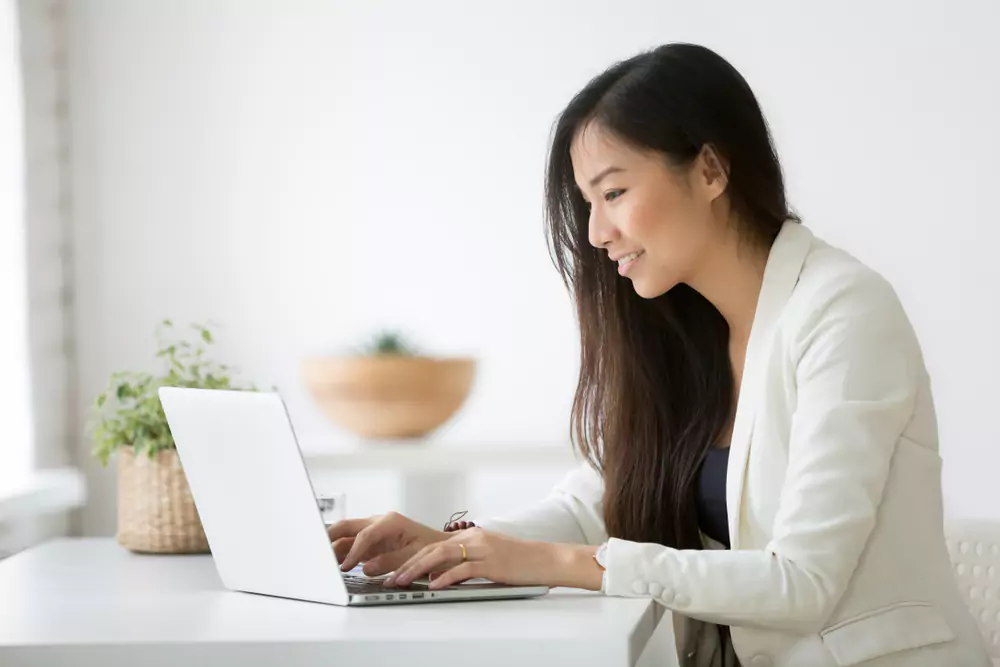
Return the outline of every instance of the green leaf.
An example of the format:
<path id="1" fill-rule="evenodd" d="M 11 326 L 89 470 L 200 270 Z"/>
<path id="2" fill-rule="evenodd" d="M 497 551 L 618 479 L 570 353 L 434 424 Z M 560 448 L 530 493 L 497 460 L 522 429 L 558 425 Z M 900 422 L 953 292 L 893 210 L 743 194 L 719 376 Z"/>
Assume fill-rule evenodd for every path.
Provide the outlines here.
<path id="1" fill-rule="evenodd" d="M 400 333 L 395 331 L 381 331 L 373 338 L 371 342 L 364 346 L 362 354 L 376 356 L 384 355 L 411 356 L 417 354 L 416 348 L 410 345 Z"/>
<path id="2" fill-rule="evenodd" d="M 233 388 L 228 366 L 209 359 L 201 345 L 214 343 L 214 338 L 206 326 L 192 325 L 194 341 L 173 338 L 165 341 L 161 327 L 173 327 L 171 320 L 163 320 L 155 331 L 157 347 L 156 358 L 165 358 L 166 367 L 161 374 L 118 371 L 111 375 L 106 389 L 97 396 L 91 408 L 86 430 L 92 441 L 92 454 L 105 466 L 112 455 L 122 447 L 131 446 L 136 455 L 144 451 L 151 458 L 161 451 L 175 448 L 157 392 L 160 386 L 172 386 L 219 389 Z M 252 384 L 249 390 L 256 391 Z"/>

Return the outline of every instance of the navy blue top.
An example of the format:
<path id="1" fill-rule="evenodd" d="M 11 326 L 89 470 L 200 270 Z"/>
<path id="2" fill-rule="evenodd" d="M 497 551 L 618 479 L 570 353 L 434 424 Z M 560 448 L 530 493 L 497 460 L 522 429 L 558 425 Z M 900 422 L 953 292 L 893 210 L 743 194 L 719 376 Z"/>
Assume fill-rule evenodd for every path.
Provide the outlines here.
<path id="1" fill-rule="evenodd" d="M 696 503 L 699 528 L 704 534 L 730 548 L 726 499 L 726 487 L 729 447 L 722 448 L 712 446 L 709 450 L 700 467 L 696 496 Z"/>

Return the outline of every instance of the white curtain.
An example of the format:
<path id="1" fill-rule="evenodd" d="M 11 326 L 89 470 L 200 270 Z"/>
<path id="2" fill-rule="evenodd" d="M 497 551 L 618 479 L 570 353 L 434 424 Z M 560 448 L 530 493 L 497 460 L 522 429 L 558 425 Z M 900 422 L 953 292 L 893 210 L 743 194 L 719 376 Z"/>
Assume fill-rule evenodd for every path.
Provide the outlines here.
<path id="1" fill-rule="evenodd" d="M 34 414 L 34 466 L 42 470 L 72 465 L 81 429 L 76 416 L 74 311 L 75 305 L 74 246 L 70 168 L 72 162 L 70 125 L 68 11 L 68 0 L 22 0 L 18 1 L 21 42 L 21 67 L 24 96 L 25 210 L 27 251 L 28 341 Z"/>
<path id="2" fill-rule="evenodd" d="M 0 419 L 3 435 L 0 445 L 0 494 L 22 483 L 33 466 L 34 439 L 29 374 L 30 359 L 28 338 L 27 283 L 27 246 L 25 222 L 24 132 L 19 30 L 17 7 L 12 0 L 0 0 L 0 270 Z"/>
<path id="3" fill-rule="evenodd" d="M 43 540 L 70 532 L 70 511 L 86 499 L 83 478 L 73 467 L 72 453 L 80 435 L 75 414 L 75 374 L 73 262 L 73 236 L 71 222 L 68 79 L 67 0 L 0 0 L 0 433 L 0 558 Z"/>

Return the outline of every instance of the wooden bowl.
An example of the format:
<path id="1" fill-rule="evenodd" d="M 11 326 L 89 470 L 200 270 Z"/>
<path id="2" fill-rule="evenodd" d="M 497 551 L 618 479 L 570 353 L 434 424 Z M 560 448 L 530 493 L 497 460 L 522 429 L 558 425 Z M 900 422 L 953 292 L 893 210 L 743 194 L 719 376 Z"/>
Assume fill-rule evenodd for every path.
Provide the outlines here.
<path id="1" fill-rule="evenodd" d="M 415 438 L 425 435 L 442 425 L 458 411 L 468 397 L 475 375 L 476 361 L 469 358 L 438 358 L 387 355 L 366 357 L 316 358 L 303 360 L 302 372 L 306 385 L 324 413 L 338 425 L 360 436 L 370 438 Z"/>

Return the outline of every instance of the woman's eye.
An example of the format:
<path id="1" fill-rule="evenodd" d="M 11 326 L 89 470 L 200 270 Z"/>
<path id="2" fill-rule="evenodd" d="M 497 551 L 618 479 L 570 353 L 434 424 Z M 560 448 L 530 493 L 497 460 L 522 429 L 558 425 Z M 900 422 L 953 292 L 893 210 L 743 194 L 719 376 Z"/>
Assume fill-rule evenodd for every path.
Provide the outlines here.
<path id="1" fill-rule="evenodd" d="M 616 199 L 622 195 L 625 191 L 622 189 L 617 190 L 613 190 L 606 193 L 604 197 L 606 201 L 612 201 Z"/>

